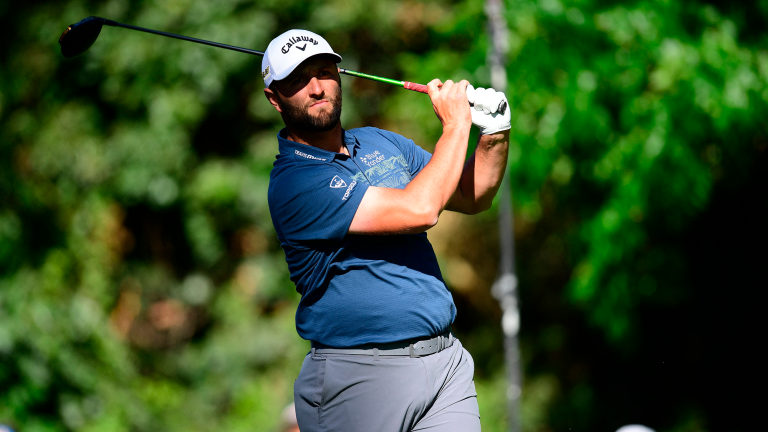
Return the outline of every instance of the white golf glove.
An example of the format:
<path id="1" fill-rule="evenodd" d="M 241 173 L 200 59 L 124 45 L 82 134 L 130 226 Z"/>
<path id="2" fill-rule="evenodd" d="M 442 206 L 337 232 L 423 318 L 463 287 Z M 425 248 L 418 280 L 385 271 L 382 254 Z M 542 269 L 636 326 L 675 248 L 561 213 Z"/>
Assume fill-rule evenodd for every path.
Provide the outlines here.
<path id="1" fill-rule="evenodd" d="M 481 135 L 491 134 L 511 129 L 511 110 L 507 102 L 506 96 L 502 92 L 498 92 L 491 88 L 487 89 L 481 88 L 476 89 L 470 85 L 467 88 L 467 96 L 469 103 L 473 105 L 471 108 L 472 123 L 480 129 Z M 499 114 L 503 107 L 504 112 Z"/>

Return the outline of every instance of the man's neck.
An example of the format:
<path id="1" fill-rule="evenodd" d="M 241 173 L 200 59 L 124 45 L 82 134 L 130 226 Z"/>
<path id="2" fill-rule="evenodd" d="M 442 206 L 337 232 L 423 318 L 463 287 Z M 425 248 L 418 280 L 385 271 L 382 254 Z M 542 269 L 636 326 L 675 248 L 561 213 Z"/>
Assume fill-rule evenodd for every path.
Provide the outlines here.
<path id="1" fill-rule="evenodd" d="M 340 122 L 331 130 L 326 132 L 315 132 L 311 133 L 303 132 L 298 132 L 287 127 L 287 139 L 299 143 L 334 152 L 348 154 L 343 141 L 343 131 Z"/>

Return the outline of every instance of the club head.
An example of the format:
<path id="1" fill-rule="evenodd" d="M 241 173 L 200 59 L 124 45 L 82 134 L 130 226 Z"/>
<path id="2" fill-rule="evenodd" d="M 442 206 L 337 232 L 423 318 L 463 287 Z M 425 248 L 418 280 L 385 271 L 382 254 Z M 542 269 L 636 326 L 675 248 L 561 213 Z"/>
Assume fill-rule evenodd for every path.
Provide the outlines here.
<path id="1" fill-rule="evenodd" d="M 62 34 L 59 40 L 62 54 L 67 58 L 71 58 L 80 55 L 89 49 L 93 44 L 99 35 L 105 19 L 98 17 L 91 16 L 69 26 Z"/>

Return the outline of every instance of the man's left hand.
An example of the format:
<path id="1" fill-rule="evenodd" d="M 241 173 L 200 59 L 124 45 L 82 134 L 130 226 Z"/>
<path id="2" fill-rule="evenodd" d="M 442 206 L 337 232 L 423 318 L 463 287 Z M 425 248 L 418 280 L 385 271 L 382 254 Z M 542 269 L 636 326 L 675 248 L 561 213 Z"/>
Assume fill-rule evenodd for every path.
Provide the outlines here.
<path id="1" fill-rule="evenodd" d="M 475 88 L 470 85 L 467 88 L 467 100 L 474 106 L 471 110 L 472 119 L 472 123 L 480 129 L 481 135 L 487 135 L 511 129 L 511 110 L 507 102 L 506 96 L 502 92 L 498 92 L 493 89 Z M 501 106 L 507 107 L 502 115 L 499 111 Z"/>

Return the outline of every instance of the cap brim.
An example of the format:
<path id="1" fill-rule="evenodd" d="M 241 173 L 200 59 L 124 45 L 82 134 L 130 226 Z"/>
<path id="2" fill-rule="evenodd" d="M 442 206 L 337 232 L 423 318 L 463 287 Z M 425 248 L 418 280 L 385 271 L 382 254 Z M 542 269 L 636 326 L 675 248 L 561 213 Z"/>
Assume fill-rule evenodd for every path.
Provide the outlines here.
<path id="1" fill-rule="evenodd" d="M 303 59 L 299 61 L 287 68 L 279 74 L 275 74 L 271 81 L 279 81 L 284 79 L 290 75 L 295 69 L 297 67 L 302 63 L 307 60 L 320 55 L 328 55 L 332 56 L 336 58 L 336 63 L 342 62 L 342 57 L 338 54 L 333 52 L 331 53 L 318 53 Z"/>

